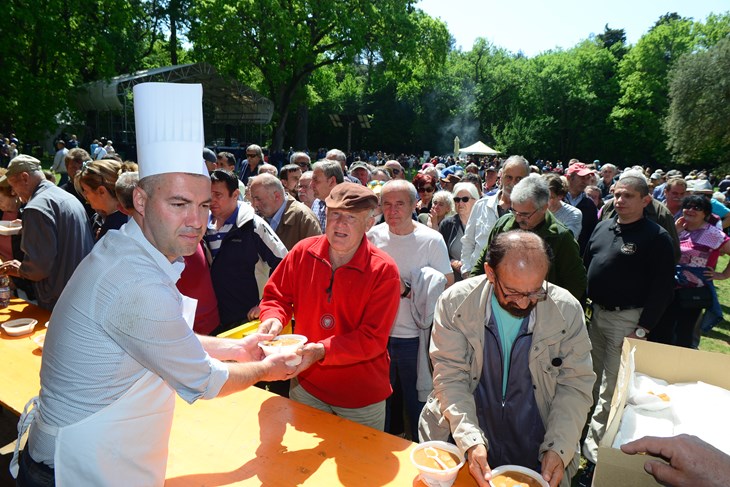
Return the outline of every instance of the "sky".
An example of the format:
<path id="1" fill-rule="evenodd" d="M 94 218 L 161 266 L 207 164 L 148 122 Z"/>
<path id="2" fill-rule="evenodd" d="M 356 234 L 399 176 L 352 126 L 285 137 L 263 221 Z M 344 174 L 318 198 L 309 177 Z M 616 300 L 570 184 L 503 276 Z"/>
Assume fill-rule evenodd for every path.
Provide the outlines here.
<path id="1" fill-rule="evenodd" d="M 723 0 L 508 0 L 420 0 L 416 5 L 432 17 L 439 18 L 446 23 L 451 34 L 463 51 L 470 51 L 476 37 L 484 37 L 497 47 L 502 47 L 514 53 L 521 51 L 530 57 L 557 47 L 569 49 L 593 34 L 602 34 L 607 23 L 611 29 L 624 28 L 628 44 L 635 44 L 641 36 L 649 30 L 660 16 L 668 12 L 675 12 L 684 17 L 689 17 L 697 21 L 704 21 L 709 13 L 721 14 L 730 11 L 730 1 Z"/>

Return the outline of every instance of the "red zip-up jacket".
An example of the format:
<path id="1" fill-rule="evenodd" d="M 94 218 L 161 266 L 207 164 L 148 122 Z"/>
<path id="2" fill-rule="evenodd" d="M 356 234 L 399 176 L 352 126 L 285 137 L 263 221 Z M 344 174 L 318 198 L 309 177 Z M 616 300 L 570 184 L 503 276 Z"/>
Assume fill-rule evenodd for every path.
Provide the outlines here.
<path id="1" fill-rule="evenodd" d="M 260 319 L 278 318 L 284 324 L 295 314 L 295 333 L 307 336 L 309 341 L 323 343 L 326 357 L 298 375 L 298 380 L 307 392 L 333 406 L 351 408 L 363 407 L 386 399 L 392 392 L 389 377 L 390 360 L 386 350 L 389 334 L 397 314 L 400 300 L 400 279 L 398 269 L 392 258 L 372 245 L 365 236 L 350 262 L 333 271 L 329 256 L 329 243 L 325 235 L 305 239 L 295 245 L 275 270 L 264 289 L 260 310 Z"/>

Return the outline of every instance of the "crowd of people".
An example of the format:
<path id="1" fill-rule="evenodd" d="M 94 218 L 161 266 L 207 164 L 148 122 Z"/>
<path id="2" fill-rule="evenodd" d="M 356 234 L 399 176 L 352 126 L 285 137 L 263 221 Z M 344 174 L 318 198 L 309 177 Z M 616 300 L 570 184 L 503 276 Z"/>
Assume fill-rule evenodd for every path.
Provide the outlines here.
<path id="1" fill-rule="evenodd" d="M 579 481 L 588 486 L 609 415 L 619 367 L 621 344 L 626 337 L 691 348 L 723 318 L 713 283 L 730 277 L 730 268 L 715 270 L 719 257 L 730 253 L 730 212 L 704 172 L 653 171 L 579 162 L 530 164 L 522 155 L 462 163 L 452 158 L 398 161 L 379 154 L 354 162 L 338 149 L 324 151 L 313 161 L 306 152 L 292 152 L 280 169 L 266 162 L 261 146 L 249 145 L 241 162 L 231 152 L 206 150 L 177 169 L 152 170 L 153 161 L 125 162 L 115 155 L 111 141 L 97 142 L 91 152 L 59 142 L 52 170 L 62 175 L 58 185 L 46 179 L 39 160 L 24 154 L 13 156 L 0 179 L 0 207 L 4 219 L 22 219 L 23 231 L 18 237 L 0 237 L 1 273 L 11 276 L 22 295 L 54 313 L 48 336 L 43 362 L 40 417 L 45 427 L 30 430 L 29 450 L 22 455 L 20 485 L 34 485 L 29 472 L 58 477 L 62 464 L 48 426 L 67 429 L 94 411 L 76 404 L 86 401 L 105 411 L 108 397 L 124 397 L 131 384 L 166 383 L 189 401 L 233 392 L 257 383 L 294 400 L 368 426 L 417 441 L 438 439 L 453 442 L 467 455 L 469 470 L 479 485 L 488 485 L 492 466 L 519 464 L 538 471 L 551 486 L 567 486 L 578 471 L 581 454 L 589 461 Z M 696 439 L 639 440 L 623 450 L 670 457 L 670 468 L 647 462 L 647 471 L 669 485 L 686 485 L 696 466 L 674 452 L 707 452 L 716 472 L 727 472 L 729 459 Z M 279 334 L 292 319 L 295 331 L 308 337 L 299 366 L 287 366 L 281 358 L 259 359 L 255 340 Z M 63 369 L 80 342 L 89 346 L 99 375 L 71 382 Z M 252 320 L 260 320 L 257 334 L 235 343 L 212 337 Z M 93 345 L 84 326 L 91 321 L 112 340 Z M 170 347 L 160 358 L 153 355 L 155 341 Z M 159 464 L 138 479 L 159 478 Z M 104 398 L 97 385 L 112 383 Z M 198 301 L 193 310 L 184 306 L 188 297 Z M 144 453 L 132 457 L 130 463 L 147 461 Z M 86 472 L 92 478 L 102 479 L 106 473 Z M 187 321 L 195 334 L 176 325 Z M 185 321 L 176 310 L 188 309 Z M 124 381 L 112 377 L 123 369 Z"/>

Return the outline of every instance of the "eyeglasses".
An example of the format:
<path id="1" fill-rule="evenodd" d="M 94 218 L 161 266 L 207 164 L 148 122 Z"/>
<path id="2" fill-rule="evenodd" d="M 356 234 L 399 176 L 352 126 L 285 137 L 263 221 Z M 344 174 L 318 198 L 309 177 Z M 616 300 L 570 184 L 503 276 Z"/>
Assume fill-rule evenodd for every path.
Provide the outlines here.
<path id="1" fill-rule="evenodd" d="M 246 153 L 246 157 L 249 158 L 256 157 L 259 155 L 256 153 Z"/>
<path id="2" fill-rule="evenodd" d="M 704 208 L 701 207 L 697 205 L 689 205 L 682 208 L 685 210 L 692 210 L 697 211 L 704 212 Z"/>
<path id="3" fill-rule="evenodd" d="M 526 213 L 528 212 L 519 212 L 515 210 L 512 208 L 510 208 L 510 212 L 517 218 L 524 219 L 528 219 L 532 217 L 539 209 L 539 208 L 535 210 L 532 212 Z"/>
<path id="4" fill-rule="evenodd" d="M 374 180 L 369 182 L 368 183 L 368 187 L 371 188 L 371 189 L 376 187 L 377 186 L 382 186 L 387 182 L 378 180 Z"/>
<path id="5" fill-rule="evenodd" d="M 307 168 L 309 167 L 309 163 L 308 163 L 304 161 L 300 162 L 296 162 L 295 164 L 300 167 L 303 168 Z"/>
<path id="6" fill-rule="evenodd" d="M 458 204 L 459 203 L 468 203 L 468 201 L 472 199 L 470 196 L 467 196 L 463 197 L 454 197 L 453 199 L 454 203 Z"/>
<path id="7" fill-rule="evenodd" d="M 546 281 L 543 284 L 540 290 L 528 293 L 518 292 L 514 292 L 506 293 L 495 272 L 495 282 L 506 301 L 510 301 L 515 302 L 521 299 L 527 299 L 530 301 L 544 301 L 547 297 L 548 294 Z"/>
<path id="8" fill-rule="evenodd" d="M 401 170 L 397 168 L 391 168 L 390 171 L 395 175 L 399 175 L 401 172 Z"/>
<path id="9" fill-rule="evenodd" d="M 432 187 L 419 187 L 417 190 L 418 193 L 432 193 L 436 190 Z"/>

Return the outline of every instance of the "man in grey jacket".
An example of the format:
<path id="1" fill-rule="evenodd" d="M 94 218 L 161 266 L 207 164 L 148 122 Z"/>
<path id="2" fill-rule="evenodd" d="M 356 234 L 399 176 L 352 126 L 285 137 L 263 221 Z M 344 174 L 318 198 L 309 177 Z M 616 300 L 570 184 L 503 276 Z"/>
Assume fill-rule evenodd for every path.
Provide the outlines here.
<path id="1" fill-rule="evenodd" d="M 595 380 L 590 355 L 591 348 L 580 304 L 569 292 L 545 281 L 549 265 L 549 249 L 540 237 L 530 232 L 516 230 L 497 235 L 491 244 L 485 267 L 486 275 L 463 280 L 448 289 L 437 302 L 430 351 L 433 368 L 434 390 L 428 399 L 419 421 L 419 433 L 422 440 L 448 440 L 450 434 L 457 445 L 467 456 L 470 472 L 480 486 L 488 486 L 492 467 L 508 464 L 517 464 L 539 471 L 551 487 L 568 486 L 578 467 L 579 458 L 578 443 L 592 400 L 591 390 Z"/>

